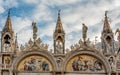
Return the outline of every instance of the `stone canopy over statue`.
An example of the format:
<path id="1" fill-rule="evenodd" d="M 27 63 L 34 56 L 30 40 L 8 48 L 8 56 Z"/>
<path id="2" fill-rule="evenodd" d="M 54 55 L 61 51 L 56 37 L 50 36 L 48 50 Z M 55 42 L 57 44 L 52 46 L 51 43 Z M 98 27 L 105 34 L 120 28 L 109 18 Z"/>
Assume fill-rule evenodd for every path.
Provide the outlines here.
<path id="1" fill-rule="evenodd" d="M 82 34 L 83 40 L 85 43 L 87 36 L 87 32 L 88 28 L 83 22 L 82 27 L 83 25 L 82 30 Z"/>

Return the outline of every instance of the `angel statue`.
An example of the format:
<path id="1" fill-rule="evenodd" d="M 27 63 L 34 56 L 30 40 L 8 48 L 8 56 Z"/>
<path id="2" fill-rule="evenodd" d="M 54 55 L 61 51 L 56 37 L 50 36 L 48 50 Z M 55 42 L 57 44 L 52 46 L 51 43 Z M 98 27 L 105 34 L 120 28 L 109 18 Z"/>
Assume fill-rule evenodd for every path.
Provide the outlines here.
<path id="1" fill-rule="evenodd" d="M 115 32 L 115 36 L 118 32 L 118 36 L 117 39 L 119 42 L 120 44 L 120 29 L 118 27 Z"/>

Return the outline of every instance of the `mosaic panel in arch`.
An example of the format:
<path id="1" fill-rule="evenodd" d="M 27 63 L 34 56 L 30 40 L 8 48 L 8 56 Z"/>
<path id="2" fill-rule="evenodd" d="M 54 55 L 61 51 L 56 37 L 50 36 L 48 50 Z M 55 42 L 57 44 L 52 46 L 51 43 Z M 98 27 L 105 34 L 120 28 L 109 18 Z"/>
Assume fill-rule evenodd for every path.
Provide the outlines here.
<path id="1" fill-rule="evenodd" d="M 98 71 L 105 72 L 105 69 L 101 61 L 92 56 L 88 55 L 78 55 L 69 60 L 66 66 L 66 71 L 70 72 L 71 71 L 86 71 L 89 72 L 87 71 L 93 72 Z"/>
<path id="2" fill-rule="evenodd" d="M 42 56 L 35 55 L 27 57 L 20 62 L 17 69 L 19 70 L 17 71 L 39 71 L 37 72 L 42 71 L 52 71 L 53 70 L 53 66 L 52 65 L 49 61 L 49 60 Z"/>

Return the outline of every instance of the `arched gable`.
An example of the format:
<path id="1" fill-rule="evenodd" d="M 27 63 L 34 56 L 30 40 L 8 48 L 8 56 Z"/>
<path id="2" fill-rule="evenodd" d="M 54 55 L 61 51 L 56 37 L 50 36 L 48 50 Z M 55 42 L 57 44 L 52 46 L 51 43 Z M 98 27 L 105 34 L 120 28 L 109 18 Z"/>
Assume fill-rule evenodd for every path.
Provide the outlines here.
<path id="1" fill-rule="evenodd" d="M 88 73 L 96 71 L 95 72 L 101 71 L 103 73 L 110 73 L 111 72 L 111 68 L 107 60 L 106 59 L 99 51 L 95 50 L 87 50 L 83 49 L 81 50 L 76 50 L 72 51 L 69 53 L 67 55 L 64 62 L 65 63 L 63 69 L 65 70 L 63 71 L 70 72 L 78 72 L 87 73 L 88 71 Z M 94 66 L 95 69 L 92 70 L 91 68 L 91 71 L 85 68 L 90 68 L 90 66 L 88 66 L 88 65 L 92 65 L 91 66 L 96 64 L 97 62 L 98 64 L 98 68 Z M 72 70 L 74 69 L 73 66 L 74 62 L 75 64 L 74 66 L 76 67 L 76 64 L 79 65 L 79 67 L 77 66 L 79 69 L 78 69 Z M 84 67 L 84 69 L 80 69 L 81 68 L 80 65 L 83 67 Z M 85 67 L 86 63 L 87 65 L 86 67 Z M 79 62 L 76 62 L 77 61 Z M 79 63 L 81 64 L 78 64 Z M 101 65 L 103 66 L 100 66 Z"/>
<path id="2" fill-rule="evenodd" d="M 24 55 L 21 54 L 18 58 L 17 56 L 15 63 L 14 61 L 15 66 L 14 64 L 13 68 L 16 72 L 21 71 L 30 71 L 28 72 L 32 71 L 37 72 L 41 72 L 44 71 L 42 72 L 46 71 L 48 72 L 49 70 L 49 72 L 52 71 L 57 70 L 56 65 L 56 63 L 53 56 L 52 55 L 52 54 L 47 51 L 43 50 L 45 51 L 39 50 L 41 51 L 31 50 L 33 51 L 29 51 L 22 54 Z M 33 68 L 29 68 L 29 70 L 26 70 L 25 66 L 27 65 L 31 65 L 30 64 L 34 67 Z M 41 67 L 45 67 L 47 64 L 47 67 L 43 69 L 41 69 Z"/>

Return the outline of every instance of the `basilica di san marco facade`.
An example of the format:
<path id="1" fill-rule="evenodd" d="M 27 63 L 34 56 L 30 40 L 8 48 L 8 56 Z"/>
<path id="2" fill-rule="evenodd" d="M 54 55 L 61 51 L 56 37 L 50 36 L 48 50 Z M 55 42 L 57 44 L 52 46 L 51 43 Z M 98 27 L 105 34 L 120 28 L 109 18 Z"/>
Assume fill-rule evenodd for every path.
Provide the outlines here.
<path id="1" fill-rule="evenodd" d="M 116 29 L 115 35 L 110 26 L 108 19 L 107 12 L 105 12 L 103 27 L 103 29 L 101 31 L 101 47 L 98 47 L 97 44 L 92 44 L 89 38 L 88 36 L 87 38 L 87 32 L 89 29 L 86 24 L 81 24 L 83 25 L 82 28 L 82 37 L 83 38 L 77 37 L 81 39 L 76 43 L 77 44 L 71 45 L 69 49 L 65 49 L 65 31 L 62 25 L 61 19 L 60 16 L 60 10 L 58 13 L 58 17 L 56 25 L 55 30 L 53 33 L 53 37 L 54 49 L 52 50 L 48 49 L 48 45 L 43 43 L 39 36 L 38 38 L 37 35 L 38 30 L 37 25 L 35 22 L 32 22 L 31 26 L 33 29 L 33 38 L 28 41 L 25 45 L 20 45 L 22 46 L 18 47 L 18 42 L 17 37 L 14 33 L 12 26 L 10 15 L 10 11 L 9 9 L 7 19 L 4 27 L 1 31 L 1 41 L 0 64 L 0 75 L 120 75 L 120 28 Z M 117 41 L 114 41 L 114 36 L 118 36 Z"/>

